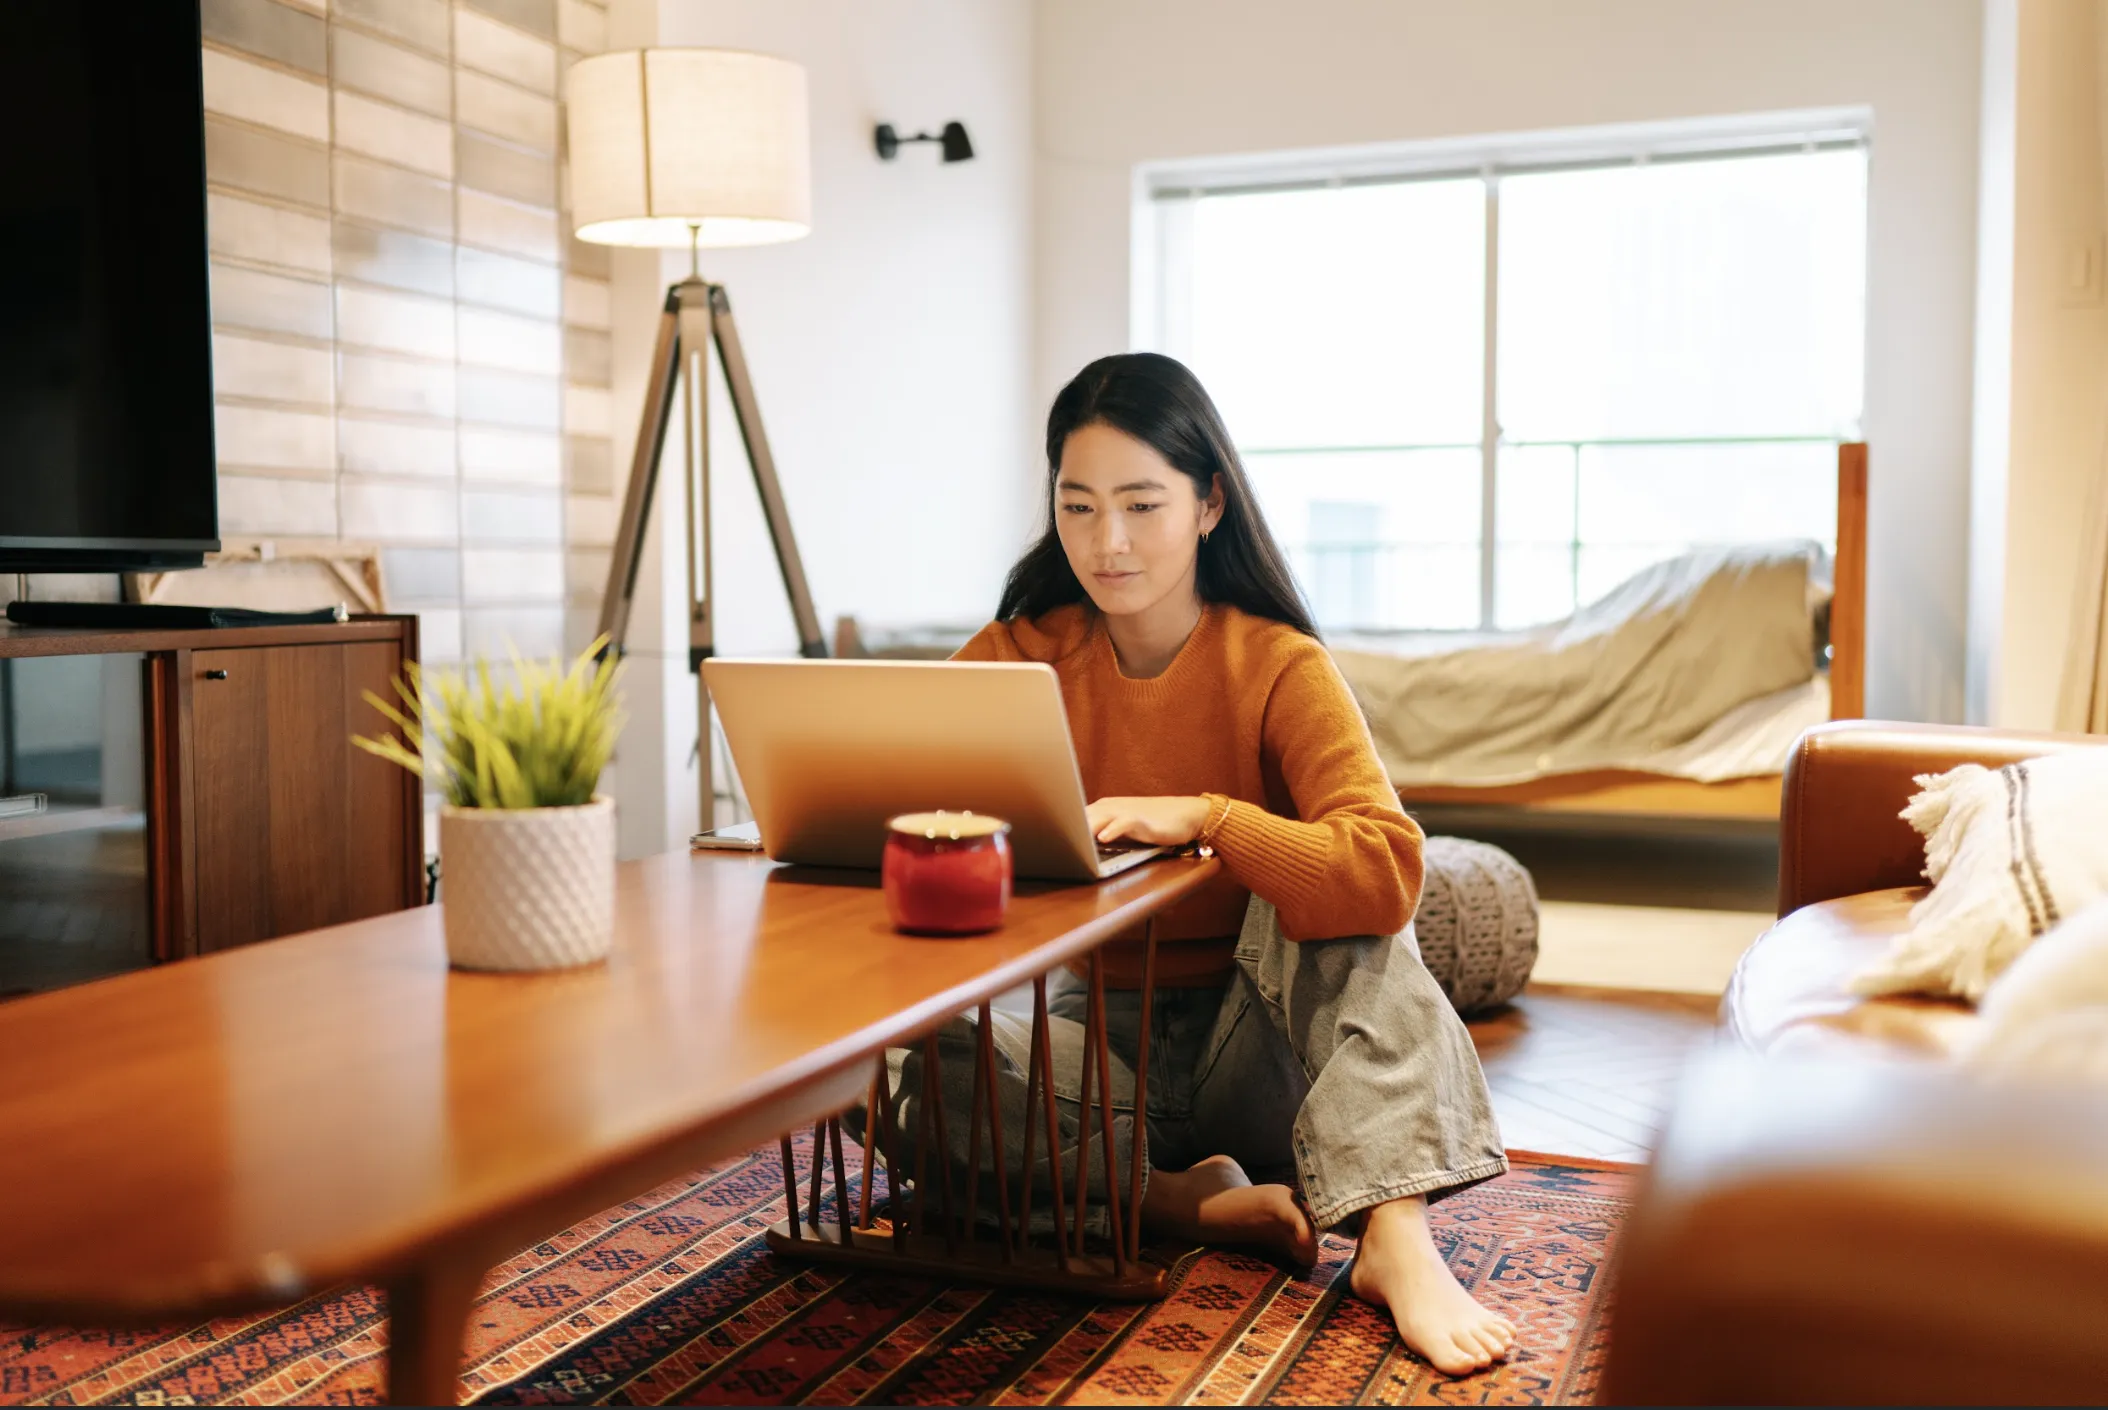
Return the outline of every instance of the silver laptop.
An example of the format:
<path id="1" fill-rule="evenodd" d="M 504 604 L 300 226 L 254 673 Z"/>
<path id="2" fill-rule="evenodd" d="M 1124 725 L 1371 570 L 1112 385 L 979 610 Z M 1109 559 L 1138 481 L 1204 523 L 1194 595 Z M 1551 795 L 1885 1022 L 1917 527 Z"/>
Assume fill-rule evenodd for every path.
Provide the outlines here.
<path id="1" fill-rule="evenodd" d="M 881 860 L 889 817 L 923 810 L 973 811 L 1006 819 L 1018 877 L 1084 881 L 1106 878 L 1166 852 L 1167 848 L 1101 847 L 1095 843 L 1056 674 L 1042 664 L 711 659 L 702 666 L 767 856 L 782 862 L 875 869 Z"/>

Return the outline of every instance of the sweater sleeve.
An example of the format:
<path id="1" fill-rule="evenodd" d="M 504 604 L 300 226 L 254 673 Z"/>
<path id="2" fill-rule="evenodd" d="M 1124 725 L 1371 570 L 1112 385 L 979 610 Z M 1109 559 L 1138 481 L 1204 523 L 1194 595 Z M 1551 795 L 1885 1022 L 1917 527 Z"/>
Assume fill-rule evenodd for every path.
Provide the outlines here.
<path id="1" fill-rule="evenodd" d="M 1300 941 L 1402 931 L 1416 910 L 1423 878 L 1422 830 L 1402 809 L 1375 752 L 1365 721 L 1329 654 L 1319 648 L 1298 654 L 1273 685 L 1262 720 L 1262 746 L 1267 758 L 1277 764 L 1298 816 L 1286 819 L 1250 802 L 1231 800 L 1208 841 L 1238 881 L 1276 906 L 1285 935 Z"/>

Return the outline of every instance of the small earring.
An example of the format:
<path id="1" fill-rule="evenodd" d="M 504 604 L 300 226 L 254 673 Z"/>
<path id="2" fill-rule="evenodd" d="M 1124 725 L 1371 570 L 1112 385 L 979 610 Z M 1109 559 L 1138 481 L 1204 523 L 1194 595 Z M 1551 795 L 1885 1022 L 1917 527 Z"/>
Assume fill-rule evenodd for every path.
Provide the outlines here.
<path id="1" fill-rule="evenodd" d="M 1200 535 L 1200 542 L 1204 545 L 1208 542 L 1210 534 L 1209 530 L 1203 530 Z"/>

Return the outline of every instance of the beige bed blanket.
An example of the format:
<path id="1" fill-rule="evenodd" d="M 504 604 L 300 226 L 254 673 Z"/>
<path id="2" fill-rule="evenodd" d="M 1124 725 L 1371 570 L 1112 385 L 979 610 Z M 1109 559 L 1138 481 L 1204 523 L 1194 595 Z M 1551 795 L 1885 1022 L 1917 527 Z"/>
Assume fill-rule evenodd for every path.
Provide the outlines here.
<path id="1" fill-rule="evenodd" d="M 1395 784 L 1497 785 L 1560 773 L 1620 768 L 1691 742 L 1738 706 L 1810 681 L 1815 672 L 1810 570 L 1821 550 L 1810 543 L 1731 545 L 1699 550 L 1648 568 L 1564 621 L 1534 630 L 1431 644 L 1425 635 L 1375 651 L 1370 637 L 1336 638 L 1332 651 L 1371 725 L 1377 749 Z"/>

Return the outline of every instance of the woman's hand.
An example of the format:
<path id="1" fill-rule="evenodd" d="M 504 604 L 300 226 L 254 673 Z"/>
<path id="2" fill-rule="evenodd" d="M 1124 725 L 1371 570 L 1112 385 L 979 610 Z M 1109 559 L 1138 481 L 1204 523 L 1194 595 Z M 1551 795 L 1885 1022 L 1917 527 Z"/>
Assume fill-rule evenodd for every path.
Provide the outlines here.
<path id="1" fill-rule="evenodd" d="M 1193 841 L 1207 821 L 1211 805 L 1201 797 L 1160 796 L 1152 797 L 1111 797 L 1089 803 L 1086 813 L 1096 841 L 1103 843 L 1125 840 L 1147 845 L 1181 846 Z"/>

